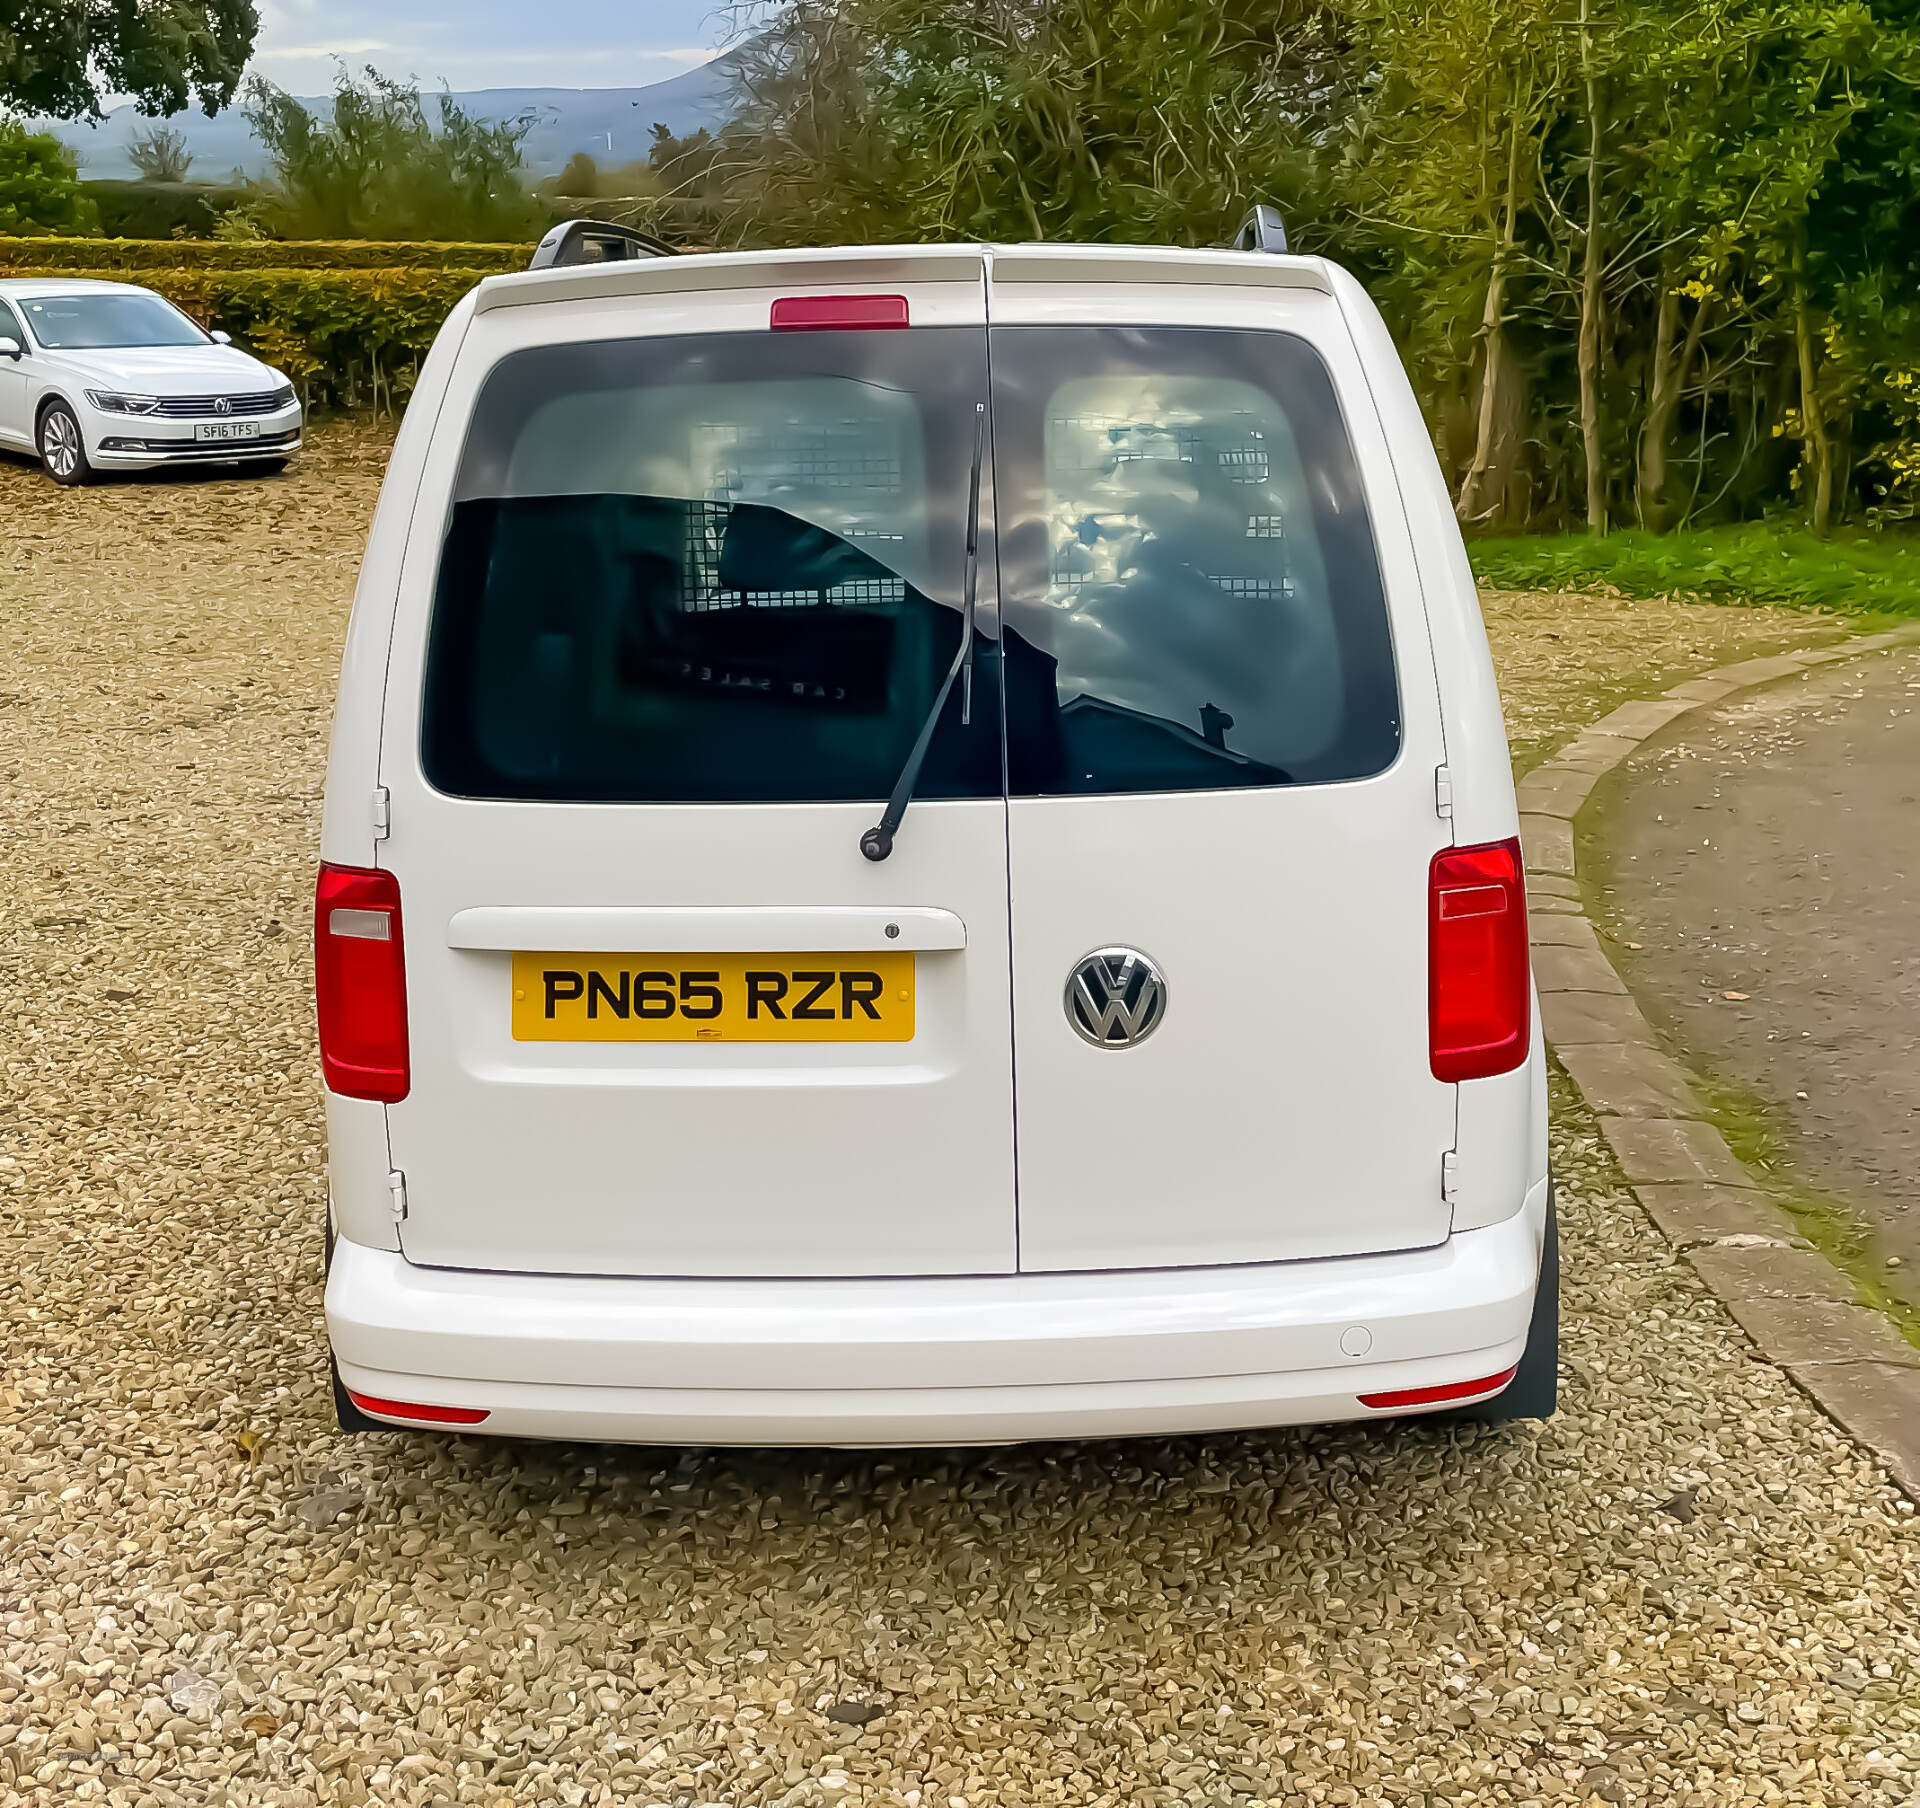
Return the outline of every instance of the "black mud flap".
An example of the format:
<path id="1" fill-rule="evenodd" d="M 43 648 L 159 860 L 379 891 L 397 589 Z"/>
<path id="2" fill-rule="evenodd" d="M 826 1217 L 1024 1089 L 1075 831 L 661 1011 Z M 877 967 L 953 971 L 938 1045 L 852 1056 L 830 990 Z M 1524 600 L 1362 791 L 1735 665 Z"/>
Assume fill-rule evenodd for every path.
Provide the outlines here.
<path id="1" fill-rule="evenodd" d="M 1551 1418 L 1556 1409 L 1559 1349 L 1559 1245 L 1555 1196 L 1551 1180 L 1538 1283 L 1527 1343 L 1513 1382 L 1496 1398 L 1457 1411 L 1460 1419 L 1494 1423 Z"/>

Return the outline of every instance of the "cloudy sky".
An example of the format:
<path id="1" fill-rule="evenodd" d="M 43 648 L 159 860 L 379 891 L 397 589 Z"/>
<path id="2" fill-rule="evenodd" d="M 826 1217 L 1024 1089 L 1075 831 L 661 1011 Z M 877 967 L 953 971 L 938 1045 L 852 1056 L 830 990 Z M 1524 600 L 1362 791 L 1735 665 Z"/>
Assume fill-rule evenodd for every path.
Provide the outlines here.
<path id="1" fill-rule="evenodd" d="M 462 90 L 507 86 L 628 87 L 663 80 L 711 58 L 729 40 L 732 9 L 724 0 L 260 0 L 262 27 L 251 68 L 297 94 L 328 91 L 335 58 Z"/>

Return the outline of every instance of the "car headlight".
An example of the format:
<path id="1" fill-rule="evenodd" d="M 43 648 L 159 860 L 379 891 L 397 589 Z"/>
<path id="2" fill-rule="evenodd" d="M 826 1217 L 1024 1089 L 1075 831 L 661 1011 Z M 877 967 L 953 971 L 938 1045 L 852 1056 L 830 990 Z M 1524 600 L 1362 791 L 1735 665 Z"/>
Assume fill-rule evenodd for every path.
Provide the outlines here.
<path id="1" fill-rule="evenodd" d="M 153 413 L 160 406 L 160 398 L 148 395 L 128 394 L 88 389 L 85 393 L 88 400 L 95 408 L 108 413 L 140 415 Z"/>
<path id="2" fill-rule="evenodd" d="M 274 403 L 277 408 L 283 408 L 293 404 L 297 399 L 297 393 L 294 386 L 289 382 L 279 387 L 274 393 Z"/>

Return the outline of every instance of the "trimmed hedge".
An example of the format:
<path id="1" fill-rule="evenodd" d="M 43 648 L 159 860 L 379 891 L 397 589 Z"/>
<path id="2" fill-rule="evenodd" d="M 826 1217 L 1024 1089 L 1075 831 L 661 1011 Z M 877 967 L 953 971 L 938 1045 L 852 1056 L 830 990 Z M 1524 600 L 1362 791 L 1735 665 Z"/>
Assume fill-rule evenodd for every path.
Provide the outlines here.
<path id="1" fill-rule="evenodd" d="M 0 274 L 23 274 L 42 271 L 107 276 L 126 272 L 173 269 L 247 270 L 443 268 L 472 270 L 487 274 L 525 270 L 533 249 L 532 245 L 357 241 L 223 241 L 199 239 L 0 237 Z"/>
<path id="2" fill-rule="evenodd" d="M 255 355 L 286 372 L 309 402 L 390 412 L 410 394 L 419 365 L 448 314 L 483 275 L 526 268 L 528 247 L 412 244 L 0 239 L 0 274 L 132 281 L 158 292 L 207 327 L 224 329 Z"/>

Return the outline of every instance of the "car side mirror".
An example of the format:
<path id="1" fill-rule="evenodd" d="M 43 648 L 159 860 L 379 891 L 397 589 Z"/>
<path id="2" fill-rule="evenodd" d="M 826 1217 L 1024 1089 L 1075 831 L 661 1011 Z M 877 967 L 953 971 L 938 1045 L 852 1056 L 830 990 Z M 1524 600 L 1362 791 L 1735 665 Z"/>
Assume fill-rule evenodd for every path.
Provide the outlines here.
<path id="1" fill-rule="evenodd" d="M 17 340 L 9 336 L 0 336 L 0 356 L 16 360 L 20 359 L 24 355 L 22 346 Z"/>
<path id="2" fill-rule="evenodd" d="M 215 343 L 225 346 L 232 343 L 231 335 L 223 330 L 215 329 L 211 331 L 210 336 Z"/>

